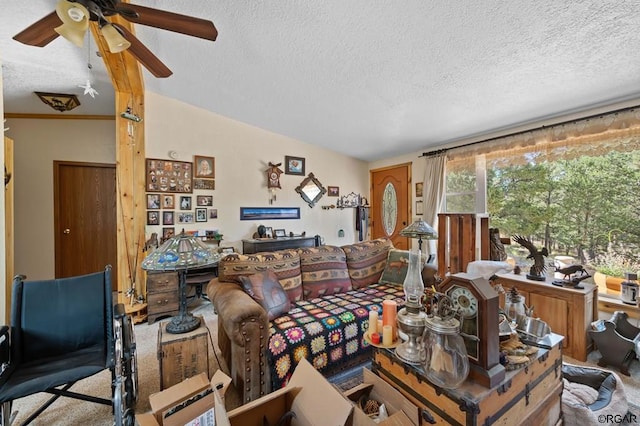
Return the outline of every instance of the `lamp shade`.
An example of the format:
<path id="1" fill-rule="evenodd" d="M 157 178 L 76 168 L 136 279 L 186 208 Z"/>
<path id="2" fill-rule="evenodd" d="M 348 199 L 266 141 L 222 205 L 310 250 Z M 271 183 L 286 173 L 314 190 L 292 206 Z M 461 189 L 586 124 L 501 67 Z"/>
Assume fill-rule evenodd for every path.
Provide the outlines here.
<path id="1" fill-rule="evenodd" d="M 127 40 L 124 37 L 112 24 L 107 23 L 101 26 L 101 32 L 107 43 L 111 53 L 118 53 L 128 49 L 132 44 Z"/>
<path id="2" fill-rule="evenodd" d="M 78 46 L 82 48 L 84 41 L 84 37 L 89 24 L 89 12 L 83 5 L 65 0 L 60 0 L 56 7 L 56 13 L 63 23 L 62 25 L 54 29 L 57 33 Z"/>
<path id="3" fill-rule="evenodd" d="M 427 223 L 421 219 L 417 219 L 410 225 L 400 231 L 399 235 L 406 237 L 412 238 L 427 239 L 437 239 L 438 237 L 437 232 Z"/>
<path id="4" fill-rule="evenodd" d="M 183 233 L 166 240 L 161 246 L 146 257 L 142 264 L 143 269 L 151 271 L 174 271 L 202 267 L 216 263 L 221 256 L 195 236 Z"/>

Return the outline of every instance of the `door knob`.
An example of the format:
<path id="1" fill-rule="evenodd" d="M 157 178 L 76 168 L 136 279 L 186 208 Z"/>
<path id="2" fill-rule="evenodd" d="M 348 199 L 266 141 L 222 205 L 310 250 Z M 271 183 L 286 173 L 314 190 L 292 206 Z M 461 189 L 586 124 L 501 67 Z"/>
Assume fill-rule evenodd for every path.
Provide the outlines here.
<path id="1" fill-rule="evenodd" d="M 70 230 L 71 229 L 67 228 L 63 230 L 63 233 L 66 234 L 70 234 Z"/>

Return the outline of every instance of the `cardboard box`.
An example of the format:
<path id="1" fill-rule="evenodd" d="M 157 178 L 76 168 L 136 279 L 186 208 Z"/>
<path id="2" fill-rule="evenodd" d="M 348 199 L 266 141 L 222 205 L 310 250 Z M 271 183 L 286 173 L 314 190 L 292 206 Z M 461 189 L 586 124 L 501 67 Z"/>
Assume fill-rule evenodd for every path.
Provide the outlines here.
<path id="1" fill-rule="evenodd" d="M 204 319 L 200 316 L 201 322 L 201 326 L 191 332 L 179 334 L 172 334 L 165 331 L 166 322 L 161 324 L 158 331 L 158 341 L 157 356 L 159 361 L 160 379 L 160 389 L 162 390 L 181 382 L 185 379 L 195 376 L 201 373 L 206 373 L 208 378 L 209 372 L 209 362 L 208 351 L 209 339 L 208 330 L 204 324 Z"/>
<path id="2" fill-rule="evenodd" d="M 296 418 L 291 421 L 291 426 L 312 426 L 341 425 L 350 424 L 353 405 L 332 385 L 305 359 L 301 359 L 296 368 L 287 386 L 228 412 L 228 418 L 231 426 L 263 426 L 263 418 L 266 417 L 270 425 L 277 425 L 278 421 L 287 411 L 292 410 L 296 413 Z"/>
<path id="3" fill-rule="evenodd" d="M 136 423 L 141 426 L 184 426 L 200 416 L 204 416 L 215 420 L 215 426 L 229 426 L 227 419 L 223 396 L 231 382 L 230 378 L 219 369 L 209 381 L 207 375 L 203 373 L 187 379 L 160 392 L 150 395 L 151 413 L 136 415 Z M 210 423 L 200 423 L 205 425 Z"/>
<path id="4" fill-rule="evenodd" d="M 361 393 L 368 392 L 372 398 L 384 403 L 387 407 L 390 417 L 377 425 L 392 426 L 419 426 L 419 409 L 392 387 L 367 369 L 363 370 L 364 380 L 363 384 L 344 394 L 326 380 L 306 359 L 302 359 L 298 364 L 287 386 L 228 412 L 224 411 L 224 402 L 221 397 L 232 380 L 219 370 L 209 382 L 204 374 L 190 378 L 165 390 L 150 396 L 152 412 L 136 416 L 139 426 L 178 426 L 191 425 L 191 421 L 201 415 L 215 416 L 215 426 L 263 426 L 265 417 L 270 425 L 276 425 L 282 416 L 290 410 L 297 415 L 291 422 L 291 426 L 322 426 L 331 425 L 368 426 L 377 424 L 359 408 L 354 406 L 349 398 L 358 398 Z M 203 392 L 221 386 L 221 392 L 212 392 L 187 405 L 181 410 L 177 411 L 173 409 Z"/>
<path id="5" fill-rule="evenodd" d="M 411 402 L 392 386 L 368 369 L 363 368 L 363 383 L 343 393 L 354 405 L 353 422 L 353 426 L 372 426 L 376 425 L 393 426 L 420 426 L 420 415 L 418 407 Z M 364 412 L 360 407 L 358 403 L 359 399 L 364 396 L 385 405 L 389 417 L 377 423 Z"/>

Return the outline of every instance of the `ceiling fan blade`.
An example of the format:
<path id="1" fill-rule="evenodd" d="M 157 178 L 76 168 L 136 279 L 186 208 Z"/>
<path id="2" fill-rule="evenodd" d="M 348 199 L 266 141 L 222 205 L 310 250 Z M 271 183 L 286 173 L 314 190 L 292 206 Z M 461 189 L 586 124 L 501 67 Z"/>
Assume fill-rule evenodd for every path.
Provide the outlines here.
<path id="1" fill-rule="evenodd" d="M 130 53 L 157 78 L 165 78 L 170 76 L 173 74 L 171 70 L 150 51 L 141 41 L 125 28 L 116 24 L 112 24 L 115 26 L 121 31 L 125 39 L 131 43 L 131 46 L 126 50 Z"/>
<path id="2" fill-rule="evenodd" d="M 161 10 L 128 3 L 122 3 L 117 6 L 116 10 L 130 10 L 136 12 L 137 16 L 125 12 L 120 15 L 128 21 L 140 24 L 205 39 L 215 41 L 218 34 L 217 30 L 211 21 L 203 19 Z"/>
<path id="3" fill-rule="evenodd" d="M 24 44 L 40 47 L 44 47 L 60 35 L 53 29 L 63 24 L 55 11 L 52 12 L 14 36 L 13 39 Z"/>

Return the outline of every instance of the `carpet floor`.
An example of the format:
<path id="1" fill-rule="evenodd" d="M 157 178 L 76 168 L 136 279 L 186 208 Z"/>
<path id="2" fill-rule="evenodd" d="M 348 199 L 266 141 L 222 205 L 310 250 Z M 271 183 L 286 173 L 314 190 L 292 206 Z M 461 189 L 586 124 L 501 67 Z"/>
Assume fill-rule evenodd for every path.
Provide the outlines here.
<path id="1" fill-rule="evenodd" d="M 160 390 L 159 379 L 159 362 L 157 356 L 158 327 L 167 321 L 160 321 L 150 325 L 146 323 L 135 325 L 135 330 L 138 352 L 139 384 L 139 399 L 135 413 L 142 413 L 150 410 L 149 395 Z M 66 426 L 77 425 L 106 426 L 114 424 L 110 407 L 93 403 L 64 398 L 60 398 L 31 424 L 46 426 Z M 209 360 L 210 376 L 220 367 L 226 374 L 230 374 L 226 365 L 219 366 L 219 353 L 217 349 L 217 318 L 210 303 L 199 299 L 189 308 L 193 314 L 203 316 L 210 335 Z M 106 370 L 98 374 L 78 382 L 70 389 L 82 393 L 86 393 L 105 398 L 110 398 L 110 372 Z M 637 414 L 638 424 L 640 424 L 640 362 L 634 361 L 630 367 L 631 377 L 619 374 L 625 386 L 628 401 L 632 406 L 632 413 Z M 46 394 L 36 394 L 14 402 L 14 411 L 18 412 L 14 425 L 19 425 L 44 401 L 50 397 Z M 341 377 L 336 377 L 334 383 L 340 387 L 349 387 L 359 380 L 357 372 L 351 372 Z M 227 409 L 231 409 L 240 405 L 240 398 L 234 388 L 230 387 L 225 398 Z M 566 357 L 565 361 L 569 363 L 596 366 L 600 353 L 593 351 L 585 363 Z"/>

